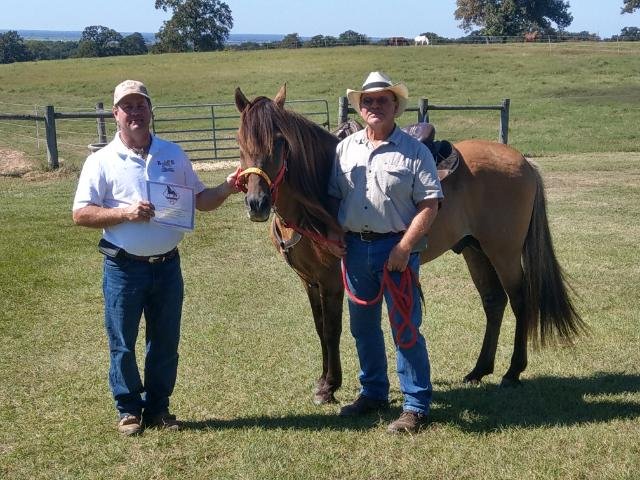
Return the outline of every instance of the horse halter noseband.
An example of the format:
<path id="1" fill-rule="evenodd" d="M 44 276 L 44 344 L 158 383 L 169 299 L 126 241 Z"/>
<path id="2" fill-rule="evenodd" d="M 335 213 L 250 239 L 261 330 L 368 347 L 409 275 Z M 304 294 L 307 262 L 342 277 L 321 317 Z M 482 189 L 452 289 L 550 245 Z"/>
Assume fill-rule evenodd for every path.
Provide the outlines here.
<path id="1" fill-rule="evenodd" d="M 284 180 L 284 178 L 287 168 L 286 158 L 283 155 L 281 166 L 274 180 L 272 181 L 268 174 L 263 170 L 258 167 L 250 167 L 238 173 L 236 182 L 236 186 L 245 193 L 247 193 L 247 177 L 252 174 L 259 175 L 268 185 L 272 199 L 272 204 L 274 206 L 278 188 Z"/>
<path id="2" fill-rule="evenodd" d="M 269 188 L 271 188 L 272 182 L 270 178 L 267 173 L 263 170 L 257 167 L 251 167 L 241 171 L 238 175 L 239 184 L 243 192 L 247 193 L 246 183 L 247 179 L 243 177 L 246 177 L 251 174 L 256 174 L 263 178 L 267 184 Z"/>

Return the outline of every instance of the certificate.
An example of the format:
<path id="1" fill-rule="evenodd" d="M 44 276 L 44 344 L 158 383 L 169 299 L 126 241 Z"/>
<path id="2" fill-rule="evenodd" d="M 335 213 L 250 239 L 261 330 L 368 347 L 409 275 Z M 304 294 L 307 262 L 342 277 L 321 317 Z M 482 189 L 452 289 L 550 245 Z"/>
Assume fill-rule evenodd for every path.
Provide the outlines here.
<path id="1" fill-rule="evenodd" d="M 195 209 L 195 197 L 193 188 L 185 186 L 153 181 L 147 181 L 147 193 L 148 201 L 154 205 L 155 209 L 155 215 L 151 220 L 157 223 L 169 227 L 187 231 L 191 231 L 194 229 Z"/>

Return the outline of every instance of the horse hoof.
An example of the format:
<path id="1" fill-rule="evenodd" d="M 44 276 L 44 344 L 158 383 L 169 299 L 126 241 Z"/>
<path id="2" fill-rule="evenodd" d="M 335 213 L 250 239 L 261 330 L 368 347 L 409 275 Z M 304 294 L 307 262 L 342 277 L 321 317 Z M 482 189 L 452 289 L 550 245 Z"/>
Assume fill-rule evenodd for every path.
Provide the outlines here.
<path id="1" fill-rule="evenodd" d="M 505 377 L 504 376 L 500 384 L 501 389 L 502 388 L 513 388 L 520 387 L 522 386 L 522 382 L 518 379 L 513 379 Z"/>
<path id="2" fill-rule="evenodd" d="M 485 376 L 472 372 L 468 374 L 463 378 L 463 383 L 473 385 L 477 385 L 481 384 L 483 376 Z"/>
<path id="3" fill-rule="evenodd" d="M 463 383 L 466 384 L 474 386 L 477 386 L 481 384 L 482 382 L 481 378 L 478 378 L 466 377 L 463 379 Z"/>
<path id="4" fill-rule="evenodd" d="M 313 400 L 314 404 L 319 406 L 324 405 L 333 404 L 337 403 L 335 396 L 330 392 L 315 392 Z"/>

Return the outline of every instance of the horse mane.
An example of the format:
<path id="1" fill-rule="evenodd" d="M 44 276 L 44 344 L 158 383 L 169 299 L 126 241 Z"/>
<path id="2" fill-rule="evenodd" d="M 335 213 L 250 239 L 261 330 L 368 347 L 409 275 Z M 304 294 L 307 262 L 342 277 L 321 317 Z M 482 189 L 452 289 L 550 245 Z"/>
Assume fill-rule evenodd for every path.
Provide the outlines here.
<path id="1" fill-rule="evenodd" d="M 286 146 L 287 169 L 285 180 L 291 191 L 292 197 L 291 201 L 296 202 L 299 210 L 299 217 L 294 220 L 301 228 L 313 230 L 322 235 L 327 235 L 329 231 L 341 231 L 338 221 L 329 213 L 329 203 L 327 191 L 329 177 L 331 173 L 338 138 L 323 128 L 297 113 L 280 107 L 267 97 L 256 97 L 242 113 L 238 141 L 242 149 L 254 158 L 263 158 L 273 156 L 279 134 L 284 138 Z"/>

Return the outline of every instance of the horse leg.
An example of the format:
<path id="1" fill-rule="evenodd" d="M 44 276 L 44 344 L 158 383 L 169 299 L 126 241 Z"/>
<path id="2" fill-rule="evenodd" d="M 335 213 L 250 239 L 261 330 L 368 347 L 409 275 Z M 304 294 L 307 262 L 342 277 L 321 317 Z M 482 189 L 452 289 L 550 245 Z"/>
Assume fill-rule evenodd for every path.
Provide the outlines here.
<path id="1" fill-rule="evenodd" d="M 322 374 L 317 382 L 314 394 L 314 403 L 319 405 L 336 402 L 334 394 L 341 386 L 342 375 L 339 346 L 342 324 L 342 305 L 343 295 L 342 290 L 333 291 L 320 285 L 310 285 L 305 283 L 305 286 L 313 314 L 316 331 L 320 339 L 322 354 Z"/>
<path id="2" fill-rule="evenodd" d="M 524 274 L 521 262 L 521 256 L 514 254 L 509 261 L 509 257 L 501 257 L 501 260 L 496 259 L 495 266 L 503 286 L 509 298 L 510 305 L 515 317 L 516 325 L 515 324 L 514 347 L 509 368 L 503 377 L 500 385 L 504 387 L 517 386 L 521 385 L 519 377 L 522 372 L 526 369 L 527 363 L 527 311 L 525 307 L 524 292 Z"/>
<path id="3" fill-rule="evenodd" d="M 342 331 L 342 325 L 343 303 L 344 292 L 341 281 L 339 271 L 336 271 L 335 280 L 328 285 L 321 284 L 320 293 L 324 318 L 324 325 L 323 333 L 327 351 L 327 368 L 323 392 L 325 397 L 330 401 L 335 401 L 334 393 L 342 386 L 342 374 L 340 354 L 340 339 Z"/>
<path id="4" fill-rule="evenodd" d="M 322 374 L 316 383 L 316 387 L 314 393 L 314 403 L 319 404 L 326 403 L 321 394 L 324 390 L 328 366 L 328 360 L 327 345 L 323 333 L 324 320 L 322 308 L 322 304 L 318 285 L 311 285 L 303 281 L 310 304 L 314 321 L 315 329 L 320 340 L 322 356 Z"/>
<path id="5" fill-rule="evenodd" d="M 479 383 L 485 375 L 493 373 L 499 335 L 504 312 L 507 302 L 507 296 L 493 266 L 485 254 L 480 250 L 473 247 L 466 247 L 462 253 L 466 262 L 473 281 L 480 295 L 486 317 L 486 328 L 480 353 L 474 369 L 464 377 L 464 382 L 473 383 Z"/>

